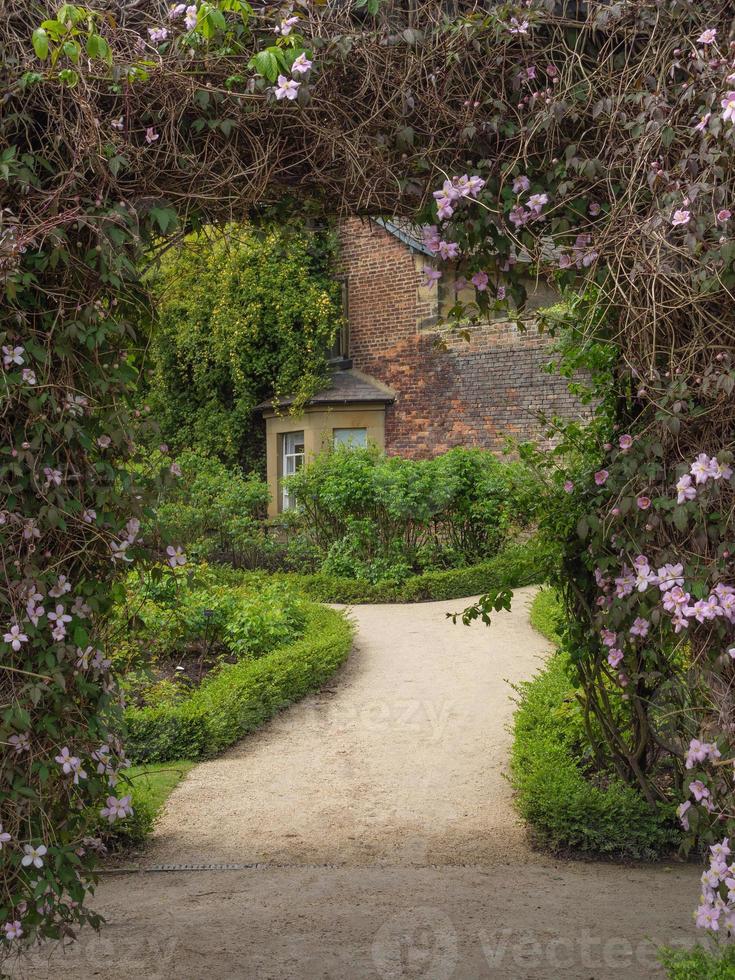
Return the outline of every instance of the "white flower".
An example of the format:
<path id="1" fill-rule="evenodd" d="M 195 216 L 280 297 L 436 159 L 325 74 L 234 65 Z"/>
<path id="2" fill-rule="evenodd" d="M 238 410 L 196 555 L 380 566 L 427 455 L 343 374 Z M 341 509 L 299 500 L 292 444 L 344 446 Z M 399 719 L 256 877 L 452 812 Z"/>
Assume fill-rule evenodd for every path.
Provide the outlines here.
<path id="1" fill-rule="evenodd" d="M 43 857 L 47 852 L 47 848 L 43 845 L 39 845 L 37 848 L 27 844 L 23 848 L 25 853 L 21 861 L 22 866 L 27 867 L 32 865 L 38 869 L 43 868 Z"/>

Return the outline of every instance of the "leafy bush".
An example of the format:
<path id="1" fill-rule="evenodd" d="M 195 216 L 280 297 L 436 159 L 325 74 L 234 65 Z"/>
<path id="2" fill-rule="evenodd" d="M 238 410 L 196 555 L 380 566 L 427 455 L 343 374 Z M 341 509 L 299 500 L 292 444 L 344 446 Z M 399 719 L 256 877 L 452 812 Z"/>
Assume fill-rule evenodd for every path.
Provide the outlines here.
<path id="1" fill-rule="evenodd" d="M 143 681 L 169 660 L 184 664 L 195 659 L 206 670 L 218 662 L 230 659 L 256 658 L 295 638 L 303 629 L 305 616 L 300 596 L 283 581 L 258 582 L 257 588 L 242 582 L 223 585 L 206 565 L 161 576 L 155 569 L 141 578 L 131 576 L 119 597 L 114 628 L 120 635 L 114 658 L 124 677 L 123 685 L 128 689 L 146 687 L 145 698 L 148 703 L 153 696 L 158 701 L 176 700 L 182 686 L 166 679 L 149 687 Z"/>
<path id="2" fill-rule="evenodd" d="M 160 762 L 181 758 L 196 759 L 211 755 L 227 747 L 243 735 L 257 727 L 279 710 L 323 684 L 346 658 L 351 647 L 352 627 L 343 615 L 323 607 L 309 606 L 306 611 L 306 625 L 303 637 L 258 659 L 223 665 L 217 672 L 209 675 L 189 697 L 174 704 L 164 704 L 156 707 L 130 708 L 125 713 L 127 732 L 126 748 L 133 762 Z"/>
<path id="3" fill-rule="evenodd" d="M 519 701 L 514 724 L 514 739 L 511 758 L 512 783 L 517 794 L 517 805 L 536 842 L 553 850 L 568 849 L 621 858 L 653 858 L 673 848 L 681 839 L 675 824 L 673 805 L 652 810 L 637 790 L 609 773 L 593 776 L 584 762 L 589 760 L 588 741 L 581 710 L 568 674 L 569 662 L 565 653 L 556 653 L 536 678 L 518 686 Z"/>
<path id="4" fill-rule="evenodd" d="M 688 950 L 666 948 L 660 951 L 660 958 L 670 980 L 731 980 L 735 975 L 735 946 L 722 946 L 714 952 L 698 945 Z"/>
<path id="5" fill-rule="evenodd" d="M 245 476 L 238 467 L 228 467 L 215 458 L 196 451 L 184 451 L 173 460 L 158 451 L 152 451 L 140 465 L 173 466 L 180 471 L 180 478 L 173 483 L 169 482 L 158 498 L 147 531 L 159 544 L 160 551 L 169 541 L 181 546 L 194 558 L 215 558 L 245 567 L 268 567 L 273 559 L 274 546 L 265 534 L 262 523 L 269 499 L 268 486 L 255 472 Z"/>
<path id="6" fill-rule="evenodd" d="M 303 518 L 300 533 L 323 553 L 322 573 L 340 578 L 351 578 L 373 583 L 386 582 L 398 585 L 416 573 L 463 567 L 485 560 L 497 552 L 512 530 L 529 526 L 534 513 L 534 481 L 524 464 L 500 462 L 493 454 L 482 450 L 457 448 L 427 461 L 385 456 L 374 449 L 338 448 L 322 455 L 287 480 Z"/>

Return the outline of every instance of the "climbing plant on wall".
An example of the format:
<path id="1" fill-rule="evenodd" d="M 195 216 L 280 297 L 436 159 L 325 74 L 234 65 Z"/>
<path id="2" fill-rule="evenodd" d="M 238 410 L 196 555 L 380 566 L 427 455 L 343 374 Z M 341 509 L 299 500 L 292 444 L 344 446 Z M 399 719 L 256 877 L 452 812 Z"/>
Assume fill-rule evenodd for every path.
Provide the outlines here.
<path id="1" fill-rule="evenodd" d="M 219 233 L 210 229 L 207 235 L 188 236 L 184 248 L 167 251 L 149 285 L 156 314 L 149 353 L 150 376 L 141 393 L 157 421 L 161 439 L 176 451 L 190 447 L 215 454 L 225 461 L 250 469 L 264 466 L 263 423 L 253 415 L 253 408 L 267 398 L 290 395 L 300 404 L 326 381 L 328 351 L 342 320 L 340 286 L 329 273 L 329 260 L 333 253 L 333 240 L 325 231 L 309 232 L 275 226 L 261 231 L 241 225 L 228 225 Z"/>
<path id="2" fill-rule="evenodd" d="M 735 326 L 733 245 L 735 75 L 730 4 L 722 0 L 571 4 L 542 0 L 484 6 L 467 3 L 266 6 L 231 0 L 183 4 L 105 2 L 52 8 L 40 0 L 7 0 L 0 28 L 4 56 L 0 74 L 0 263 L 4 292 L 1 320 L 0 554 L 2 558 L 0 700 L 0 920 L 7 949 L 33 938 L 70 935 L 76 923 L 95 920 L 87 905 L 98 842 L 87 833 L 92 821 L 125 817 L 131 801 L 117 774 L 124 762 L 115 685 L 104 650 L 105 612 L 116 573 L 146 555 L 139 524 L 147 493 L 124 465 L 132 449 L 129 393 L 141 361 L 136 324 L 148 300 L 138 275 L 142 252 L 194 225 L 229 222 L 266 207 L 309 215 L 335 211 L 410 215 L 425 223 L 427 245 L 475 287 L 475 303 L 455 313 L 469 319 L 493 305 L 522 304 L 521 265 L 580 293 L 594 285 L 597 301 L 587 324 L 617 348 L 618 426 L 590 472 L 576 476 L 580 512 L 564 571 L 574 608 L 600 636 L 585 652 L 591 696 L 599 679 L 620 698 L 636 689 L 644 716 L 650 675 L 669 666 L 668 650 L 685 636 L 687 661 L 714 693 L 711 712 L 699 716 L 694 747 L 670 746 L 696 774 L 690 803 L 705 828 L 729 829 L 731 791 L 729 686 L 734 662 L 729 650 L 733 496 L 730 469 Z M 643 757 L 638 743 L 617 747 L 635 779 Z M 702 920 L 719 919 L 717 870 Z M 665 628 L 663 649 L 645 640 Z M 170 562 L 186 561 L 172 542 Z"/>

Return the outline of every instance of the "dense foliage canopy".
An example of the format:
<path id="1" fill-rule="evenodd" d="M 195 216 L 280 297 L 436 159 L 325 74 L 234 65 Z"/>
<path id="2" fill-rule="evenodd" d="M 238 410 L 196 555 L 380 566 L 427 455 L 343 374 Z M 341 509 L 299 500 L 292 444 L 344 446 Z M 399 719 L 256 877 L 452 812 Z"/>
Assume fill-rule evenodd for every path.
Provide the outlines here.
<path id="1" fill-rule="evenodd" d="M 158 424 L 160 438 L 176 452 L 189 447 L 216 455 L 226 462 L 264 469 L 264 427 L 253 407 L 268 399 L 294 395 L 297 405 L 315 391 L 326 376 L 327 354 L 342 320 L 340 286 L 329 273 L 331 241 L 326 233 L 277 228 L 259 232 L 248 226 L 228 225 L 220 232 L 188 237 L 183 248 L 167 251 L 150 284 L 156 315 L 148 361 L 151 375 L 142 393 Z"/>

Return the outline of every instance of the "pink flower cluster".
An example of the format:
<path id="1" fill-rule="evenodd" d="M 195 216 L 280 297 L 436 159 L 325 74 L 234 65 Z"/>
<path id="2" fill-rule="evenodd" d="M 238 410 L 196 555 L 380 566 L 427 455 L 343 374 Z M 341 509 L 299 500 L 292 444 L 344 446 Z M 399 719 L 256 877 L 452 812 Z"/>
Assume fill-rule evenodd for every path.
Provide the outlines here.
<path id="1" fill-rule="evenodd" d="M 677 495 L 677 502 L 681 504 L 695 499 L 697 495 L 697 487 L 706 485 L 709 480 L 718 481 L 723 479 L 730 480 L 734 472 L 729 465 L 719 463 L 716 457 L 709 457 L 704 453 L 700 453 L 691 465 L 689 474 L 684 474 L 678 481 L 676 485 Z"/>
<path id="2" fill-rule="evenodd" d="M 695 913 L 696 926 L 714 932 L 724 931 L 729 934 L 735 933 L 735 863 L 727 863 L 731 851 L 728 838 L 724 838 L 722 842 L 710 846 L 710 866 L 701 876 L 702 891 L 699 905 Z"/>
<path id="3" fill-rule="evenodd" d="M 465 174 L 444 181 L 441 189 L 434 192 L 433 196 L 436 202 L 438 218 L 442 220 L 450 218 L 458 205 L 464 199 L 475 199 L 485 185 L 485 180 L 476 175 L 469 176 Z"/>

